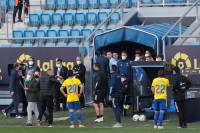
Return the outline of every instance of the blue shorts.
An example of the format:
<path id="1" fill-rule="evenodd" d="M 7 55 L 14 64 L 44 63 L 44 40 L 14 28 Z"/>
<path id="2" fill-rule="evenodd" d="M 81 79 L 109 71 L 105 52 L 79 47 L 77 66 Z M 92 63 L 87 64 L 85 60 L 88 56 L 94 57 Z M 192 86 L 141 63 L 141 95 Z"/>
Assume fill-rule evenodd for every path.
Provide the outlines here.
<path id="1" fill-rule="evenodd" d="M 68 102 L 67 105 L 68 110 L 72 109 L 73 110 L 80 110 L 80 105 L 79 101 L 75 102 Z"/>
<path id="2" fill-rule="evenodd" d="M 154 102 L 154 109 L 157 110 L 155 111 L 166 110 L 166 99 L 155 99 Z"/>

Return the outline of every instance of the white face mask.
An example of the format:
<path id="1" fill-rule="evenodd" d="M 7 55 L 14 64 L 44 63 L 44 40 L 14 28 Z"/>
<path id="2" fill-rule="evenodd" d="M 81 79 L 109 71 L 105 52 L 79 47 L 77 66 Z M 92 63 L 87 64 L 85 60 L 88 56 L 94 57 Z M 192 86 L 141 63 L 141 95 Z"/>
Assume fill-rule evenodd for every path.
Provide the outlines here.
<path id="1" fill-rule="evenodd" d="M 26 81 L 27 79 L 29 81 L 31 78 L 30 74 L 29 76 L 28 74 L 26 77 Z"/>
<path id="2" fill-rule="evenodd" d="M 127 57 L 126 56 L 122 56 L 122 60 L 126 60 Z"/>
<path id="3" fill-rule="evenodd" d="M 29 61 L 28 63 L 31 67 L 33 65 L 33 61 Z"/>
<path id="4" fill-rule="evenodd" d="M 60 64 L 56 64 L 56 67 L 60 68 L 62 65 Z"/>
<path id="5" fill-rule="evenodd" d="M 140 59 L 140 57 L 135 57 L 135 60 L 133 61 L 139 61 Z"/>
<path id="6" fill-rule="evenodd" d="M 121 78 L 121 82 L 124 82 L 125 80 L 125 78 Z"/>
<path id="7" fill-rule="evenodd" d="M 160 58 L 156 58 L 156 61 L 162 61 L 162 59 Z"/>
<path id="8" fill-rule="evenodd" d="M 75 62 L 79 65 L 81 64 L 81 61 L 79 61 Z"/>

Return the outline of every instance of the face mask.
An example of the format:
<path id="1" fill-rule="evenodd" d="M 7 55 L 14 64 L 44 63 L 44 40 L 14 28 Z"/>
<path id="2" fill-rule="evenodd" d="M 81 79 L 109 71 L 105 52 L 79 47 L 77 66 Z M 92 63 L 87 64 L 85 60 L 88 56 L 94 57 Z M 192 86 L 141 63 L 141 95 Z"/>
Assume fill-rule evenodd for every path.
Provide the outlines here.
<path id="1" fill-rule="evenodd" d="M 121 78 L 121 82 L 124 82 L 125 80 L 125 78 Z"/>
<path id="2" fill-rule="evenodd" d="M 29 61 L 28 63 L 31 67 L 33 65 L 33 61 Z"/>
<path id="3" fill-rule="evenodd" d="M 27 81 L 30 81 L 31 80 L 31 76 L 29 75 L 27 75 L 26 78 Z"/>
<path id="4" fill-rule="evenodd" d="M 56 67 L 60 68 L 61 66 L 61 64 L 56 64 Z"/>
<path id="5" fill-rule="evenodd" d="M 162 59 L 158 58 L 156 58 L 156 61 L 162 61 Z"/>
<path id="6" fill-rule="evenodd" d="M 79 61 L 75 62 L 79 65 L 81 64 L 81 61 Z"/>
<path id="7" fill-rule="evenodd" d="M 126 56 L 122 56 L 122 60 L 126 60 L 127 57 Z"/>
<path id="8" fill-rule="evenodd" d="M 140 57 L 135 57 L 135 61 L 139 61 L 140 59 Z"/>

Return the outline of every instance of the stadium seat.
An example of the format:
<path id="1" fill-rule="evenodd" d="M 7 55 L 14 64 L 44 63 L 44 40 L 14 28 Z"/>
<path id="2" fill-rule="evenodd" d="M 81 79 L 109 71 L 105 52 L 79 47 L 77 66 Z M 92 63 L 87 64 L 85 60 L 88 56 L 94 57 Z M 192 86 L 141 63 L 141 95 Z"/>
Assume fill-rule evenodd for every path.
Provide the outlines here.
<path id="1" fill-rule="evenodd" d="M 88 0 L 78 0 L 78 8 L 81 9 L 87 9 L 88 7 Z"/>
<path id="2" fill-rule="evenodd" d="M 78 4 L 77 0 L 69 0 L 67 1 L 68 7 L 68 9 L 77 9 L 78 5 Z"/>
<path id="3" fill-rule="evenodd" d="M 173 0 L 174 3 L 186 3 L 188 1 L 186 0 Z"/>
<path id="4" fill-rule="evenodd" d="M 46 37 L 46 29 L 41 28 L 38 30 L 36 30 L 35 35 L 37 37 Z M 36 39 L 36 42 L 41 43 L 46 43 L 46 39 Z"/>
<path id="5" fill-rule="evenodd" d="M 153 0 L 153 3 L 156 4 L 162 4 L 162 0 Z"/>
<path id="6" fill-rule="evenodd" d="M 79 30 L 77 29 L 72 29 L 70 32 L 70 36 L 74 36 L 79 37 L 81 35 Z M 70 39 L 70 42 L 75 42 L 79 43 L 81 40 L 82 39 L 77 39 L 79 38 L 75 39 Z"/>
<path id="7" fill-rule="evenodd" d="M 29 28 L 25 30 L 24 33 L 24 37 L 26 38 L 30 38 L 35 37 L 35 34 L 36 28 Z M 34 43 L 35 41 L 35 39 L 29 39 L 24 41 L 26 42 L 24 43 Z"/>
<path id="8" fill-rule="evenodd" d="M 97 35 L 103 33 L 105 31 L 102 29 L 98 29 L 95 33 L 95 35 Z"/>
<path id="9" fill-rule="evenodd" d="M 85 16 L 85 14 L 81 13 L 76 13 L 75 16 L 75 23 L 81 25 L 85 25 L 86 21 Z"/>
<path id="10" fill-rule="evenodd" d="M 87 0 L 89 1 L 88 4 L 89 4 L 89 8 L 91 8 L 95 9 L 99 8 L 99 1 L 97 0 Z"/>
<path id="11" fill-rule="evenodd" d="M 40 26 L 41 20 L 40 16 L 42 15 L 38 13 L 33 13 L 35 14 L 30 14 L 29 17 L 29 25 L 32 26 L 36 26 L 36 27 Z"/>
<path id="12" fill-rule="evenodd" d="M 46 0 L 45 3 L 45 5 L 46 9 L 53 10 L 56 8 L 56 0 Z"/>
<path id="13" fill-rule="evenodd" d="M 120 18 L 120 14 L 118 12 L 114 12 L 112 16 L 110 18 L 110 22 L 108 23 L 113 24 L 117 24 L 119 22 Z"/>
<path id="14" fill-rule="evenodd" d="M 86 40 L 88 36 L 89 37 L 92 32 L 90 29 L 82 29 L 81 33 L 83 37 L 84 36 Z"/>
<path id="15" fill-rule="evenodd" d="M 57 31 L 59 30 L 52 28 L 48 30 L 47 31 L 47 37 L 57 37 L 58 36 L 57 33 L 58 35 Z M 47 39 L 47 42 L 50 43 L 57 43 L 58 41 L 58 39 Z"/>
<path id="16" fill-rule="evenodd" d="M 97 23 L 97 15 L 94 13 L 87 13 L 87 24 L 89 24 L 96 25 Z"/>
<path id="17" fill-rule="evenodd" d="M 58 36 L 62 37 L 66 37 L 69 36 L 69 33 L 67 29 L 60 29 L 58 32 Z M 59 43 L 60 42 L 68 43 L 69 41 L 69 39 L 59 39 Z"/>
<path id="18" fill-rule="evenodd" d="M 152 0 L 141 0 L 141 4 L 153 4 Z"/>
<path id="19" fill-rule="evenodd" d="M 57 3 L 56 9 L 63 9 L 61 10 L 67 9 L 67 1 L 65 0 L 59 0 Z"/>
<path id="20" fill-rule="evenodd" d="M 62 26 L 63 22 L 63 12 L 61 11 L 59 12 L 58 10 L 56 13 L 52 14 L 52 24 L 55 25 Z"/>
<path id="21" fill-rule="evenodd" d="M 41 25 L 51 26 L 52 22 L 52 13 L 54 12 L 50 12 L 46 11 L 47 12 L 43 12 L 41 15 Z"/>
<path id="22" fill-rule="evenodd" d="M 24 36 L 24 30 L 22 30 L 18 29 L 18 30 L 13 31 L 13 37 L 14 39 L 17 38 L 23 38 Z M 23 43 L 24 41 L 25 40 L 13 40 L 13 43 Z"/>
<path id="23" fill-rule="evenodd" d="M 107 9 L 110 8 L 110 1 L 108 0 L 101 0 L 99 1 L 100 7 L 101 8 Z"/>
<path id="24" fill-rule="evenodd" d="M 104 21 L 108 16 L 109 15 L 105 12 L 99 12 L 98 15 L 98 19 L 100 23 Z"/>
<path id="25" fill-rule="evenodd" d="M 64 25 L 73 25 L 74 23 L 74 17 L 72 13 L 66 13 L 63 15 L 63 19 L 64 23 L 63 21 Z"/>
<path id="26" fill-rule="evenodd" d="M 111 7 L 116 7 L 120 4 L 120 0 L 110 0 Z"/>

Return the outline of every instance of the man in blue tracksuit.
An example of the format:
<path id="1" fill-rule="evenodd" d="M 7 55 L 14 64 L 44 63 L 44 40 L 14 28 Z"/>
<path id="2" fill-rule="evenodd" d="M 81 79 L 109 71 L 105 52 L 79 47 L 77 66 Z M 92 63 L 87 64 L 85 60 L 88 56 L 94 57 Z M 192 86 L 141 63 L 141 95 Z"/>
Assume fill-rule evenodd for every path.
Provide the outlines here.
<path id="1" fill-rule="evenodd" d="M 127 75 L 127 76 L 130 82 L 131 78 L 131 61 L 127 59 L 127 52 L 126 51 L 122 51 L 121 56 L 121 60 L 119 60 L 117 64 L 118 72 L 121 76 L 123 74 Z"/>
<path id="2" fill-rule="evenodd" d="M 113 127 L 116 128 L 120 128 L 122 127 L 121 120 L 122 105 L 122 101 L 123 97 L 121 86 L 122 87 L 121 81 L 121 77 L 120 74 L 117 73 L 117 67 L 116 65 L 112 65 L 112 72 L 110 82 L 111 80 L 110 85 L 110 93 L 109 100 L 112 101 L 112 105 L 114 114 L 115 115 L 116 123 Z"/>

